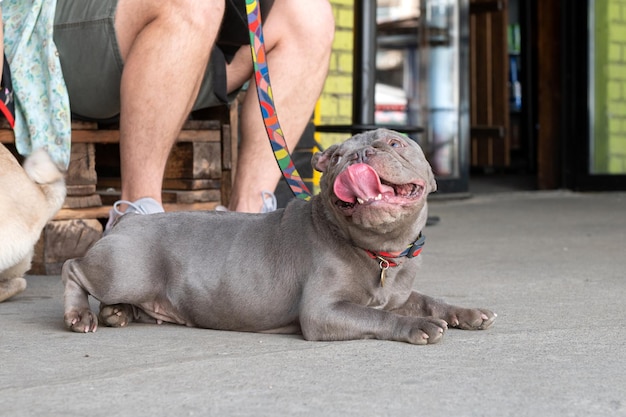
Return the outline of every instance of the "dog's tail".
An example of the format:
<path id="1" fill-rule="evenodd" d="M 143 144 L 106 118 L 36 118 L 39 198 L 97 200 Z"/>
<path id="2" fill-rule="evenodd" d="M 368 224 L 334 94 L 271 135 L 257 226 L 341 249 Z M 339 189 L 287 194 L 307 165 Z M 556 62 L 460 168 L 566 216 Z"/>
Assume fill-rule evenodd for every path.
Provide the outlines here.
<path id="1" fill-rule="evenodd" d="M 35 183 L 39 185 L 41 190 L 49 204 L 49 218 L 52 218 L 61 208 L 65 199 L 66 193 L 66 188 L 64 179 L 65 173 L 53 161 L 47 152 L 42 147 L 33 151 L 25 160 L 23 167 L 26 173 Z"/>

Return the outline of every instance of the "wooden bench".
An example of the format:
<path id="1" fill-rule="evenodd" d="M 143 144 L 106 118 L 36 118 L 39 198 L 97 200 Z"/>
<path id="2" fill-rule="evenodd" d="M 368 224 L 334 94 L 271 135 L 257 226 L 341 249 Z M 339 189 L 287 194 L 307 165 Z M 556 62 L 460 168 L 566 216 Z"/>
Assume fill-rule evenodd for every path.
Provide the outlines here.
<path id="1" fill-rule="evenodd" d="M 46 226 L 36 247 L 30 274 L 54 275 L 59 273 L 65 260 L 83 255 L 89 247 L 101 237 L 103 228 L 113 203 L 120 198 L 119 157 L 119 130 L 116 124 L 105 125 L 72 120 L 72 148 L 69 168 L 66 176 L 67 194 L 63 207 Z M 165 211 L 196 210 L 212 210 L 219 204 L 228 205 L 237 157 L 237 100 L 230 106 L 217 107 L 193 113 L 185 124 L 169 157 L 165 173 L 162 195 Z M 0 123 L 0 142 L 15 152 L 13 132 L 6 123 Z"/>

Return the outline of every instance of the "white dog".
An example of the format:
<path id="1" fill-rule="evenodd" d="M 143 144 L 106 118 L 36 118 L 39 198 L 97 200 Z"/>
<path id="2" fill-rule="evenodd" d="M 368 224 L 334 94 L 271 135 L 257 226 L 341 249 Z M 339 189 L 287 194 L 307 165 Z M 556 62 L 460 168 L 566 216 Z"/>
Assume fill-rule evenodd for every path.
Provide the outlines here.
<path id="1" fill-rule="evenodd" d="M 5 300 L 23 291 L 26 287 L 26 280 L 22 277 L 30 268 L 35 245 L 38 240 L 45 225 L 60 209 L 64 201 L 66 193 L 64 174 L 53 162 L 45 150 L 37 149 L 26 159 L 22 168 L 14 157 L 4 146 L 0 144 L 0 302 Z"/>

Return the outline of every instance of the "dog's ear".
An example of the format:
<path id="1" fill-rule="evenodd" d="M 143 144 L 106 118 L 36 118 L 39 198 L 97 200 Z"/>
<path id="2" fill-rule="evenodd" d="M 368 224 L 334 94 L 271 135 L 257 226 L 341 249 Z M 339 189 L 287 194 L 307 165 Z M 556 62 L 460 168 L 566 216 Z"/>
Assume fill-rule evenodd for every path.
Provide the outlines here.
<path id="1" fill-rule="evenodd" d="M 338 145 L 333 145 L 322 152 L 317 152 L 313 155 L 312 160 L 312 165 L 314 169 L 320 172 L 325 172 L 328 167 L 329 162 L 331 157 L 334 152 L 338 147 Z"/>
<path id="2" fill-rule="evenodd" d="M 437 185 L 434 174 L 431 167 L 429 165 L 428 170 L 429 192 L 430 193 L 437 191 Z"/>

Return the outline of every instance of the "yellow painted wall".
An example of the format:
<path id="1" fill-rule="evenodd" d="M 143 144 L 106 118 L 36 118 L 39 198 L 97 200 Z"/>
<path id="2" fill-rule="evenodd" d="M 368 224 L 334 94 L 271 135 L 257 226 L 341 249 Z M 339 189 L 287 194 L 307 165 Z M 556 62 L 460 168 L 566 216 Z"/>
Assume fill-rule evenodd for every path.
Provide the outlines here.
<path id="1" fill-rule="evenodd" d="M 626 0 L 600 0 L 595 2 L 595 107 L 594 134 L 594 174 L 626 174 Z"/>
<path id="2" fill-rule="evenodd" d="M 320 100 L 316 109 L 314 121 L 316 125 L 343 124 L 351 124 L 352 114 L 352 79 L 353 23 L 354 19 L 353 6 L 353 0 L 330 0 L 333 7 L 336 28 L 333 48 L 328 75 Z M 316 133 L 316 139 L 323 149 L 346 138 L 346 134 Z"/>

